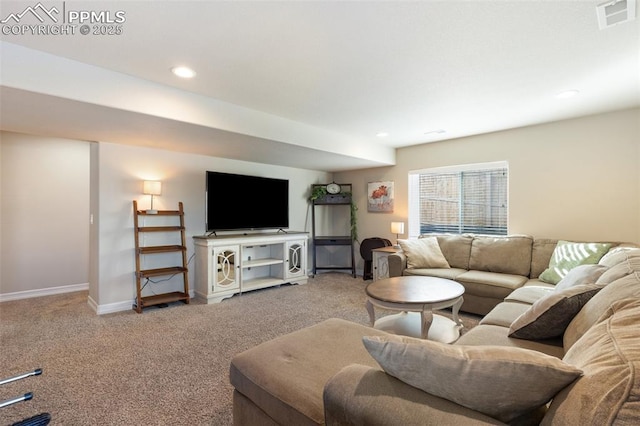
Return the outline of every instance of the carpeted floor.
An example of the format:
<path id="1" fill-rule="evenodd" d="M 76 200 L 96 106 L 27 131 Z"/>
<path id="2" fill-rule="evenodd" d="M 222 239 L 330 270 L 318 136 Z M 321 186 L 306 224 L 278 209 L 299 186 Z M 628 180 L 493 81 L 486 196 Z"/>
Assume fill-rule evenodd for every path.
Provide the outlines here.
<path id="1" fill-rule="evenodd" d="M 288 285 L 243 294 L 213 305 L 206 305 L 194 299 L 190 305 L 175 303 L 166 308 L 150 308 L 140 315 L 132 311 L 98 316 L 87 305 L 87 292 L 81 292 L 0 303 L 0 380 L 42 367 L 43 374 L 0 386 L 0 402 L 33 391 L 34 399 L 0 409 L 0 425 L 6 425 L 46 411 L 52 415 L 52 425 L 228 425 L 232 424 L 232 389 L 228 381 L 228 367 L 233 355 L 277 336 L 335 317 L 368 325 L 368 316 L 364 306 L 364 287 L 370 282 L 341 273 L 325 273 L 310 279 L 308 285 Z M 478 317 L 461 314 L 466 330 L 476 325 Z"/>

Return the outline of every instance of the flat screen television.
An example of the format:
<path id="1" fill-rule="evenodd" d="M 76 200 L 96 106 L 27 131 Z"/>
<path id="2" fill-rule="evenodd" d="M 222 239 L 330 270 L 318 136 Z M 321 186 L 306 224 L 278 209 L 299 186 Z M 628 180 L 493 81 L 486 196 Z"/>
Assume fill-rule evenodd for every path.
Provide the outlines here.
<path id="1" fill-rule="evenodd" d="M 240 230 L 284 229 L 289 227 L 289 180 L 210 171 L 206 171 L 206 226 L 207 232 Z"/>

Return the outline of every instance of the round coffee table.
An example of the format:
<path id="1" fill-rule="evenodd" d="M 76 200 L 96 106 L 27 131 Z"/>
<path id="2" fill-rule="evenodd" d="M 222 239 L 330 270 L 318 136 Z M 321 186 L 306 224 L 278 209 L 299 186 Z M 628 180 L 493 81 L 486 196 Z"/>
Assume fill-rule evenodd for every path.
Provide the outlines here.
<path id="1" fill-rule="evenodd" d="M 418 276 L 402 276 L 379 280 L 371 283 L 366 288 L 366 308 L 369 314 L 371 325 L 376 328 L 391 331 L 398 334 L 402 334 L 449 343 L 457 340 L 462 324 L 458 316 L 459 310 L 463 302 L 464 286 L 452 280 L 434 277 Z M 403 312 L 399 314 L 386 316 L 376 321 L 375 316 L 374 306 Z M 452 307 L 453 321 L 445 317 L 433 314 L 433 310 L 442 309 Z M 411 316 L 410 312 L 419 313 Z"/>

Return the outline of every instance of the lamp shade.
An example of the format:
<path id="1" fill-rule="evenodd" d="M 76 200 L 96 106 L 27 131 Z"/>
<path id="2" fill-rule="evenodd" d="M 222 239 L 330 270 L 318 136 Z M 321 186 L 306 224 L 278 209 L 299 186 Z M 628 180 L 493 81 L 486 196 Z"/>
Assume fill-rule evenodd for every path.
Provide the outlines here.
<path id="1" fill-rule="evenodd" d="M 404 222 L 391 222 L 391 233 L 396 234 L 403 234 L 404 232 Z"/>
<path id="2" fill-rule="evenodd" d="M 161 188 L 162 184 L 161 181 L 144 181 L 143 184 L 143 194 L 150 195 L 161 195 Z"/>

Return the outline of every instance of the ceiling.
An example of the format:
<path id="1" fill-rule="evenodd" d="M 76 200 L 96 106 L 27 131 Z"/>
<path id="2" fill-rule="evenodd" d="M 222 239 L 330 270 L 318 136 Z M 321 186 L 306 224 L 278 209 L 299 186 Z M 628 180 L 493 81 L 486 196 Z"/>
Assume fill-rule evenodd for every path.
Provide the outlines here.
<path id="1" fill-rule="evenodd" d="M 605 0 L 545 1 L 338 1 L 232 1 L 42 1 L 58 22 L 43 15 L 45 28 L 67 24 L 76 27 L 74 34 L 51 35 L 33 34 L 24 26 L 38 23 L 29 6 L 36 8 L 36 2 L 1 2 L 0 19 L 5 21 L 2 36 L 0 123 L 5 130 L 89 140 L 135 144 L 243 160 L 319 170 L 334 171 L 389 165 L 395 163 L 395 148 L 467 136 L 640 106 L 640 20 L 636 19 L 600 30 L 595 8 Z M 82 10 L 101 13 L 103 20 L 125 19 L 111 26 L 122 34 L 82 35 L 69 13 Z M 192 80 L 177 79 L 169 70 L 176 65 L 188 65 L 198 73 Z M 581 91 L 577 97 L 559 100 L 555 95 L 570 88 Z M 109 29 L 95 22 L 87 22 L 92 29 Z"/>

